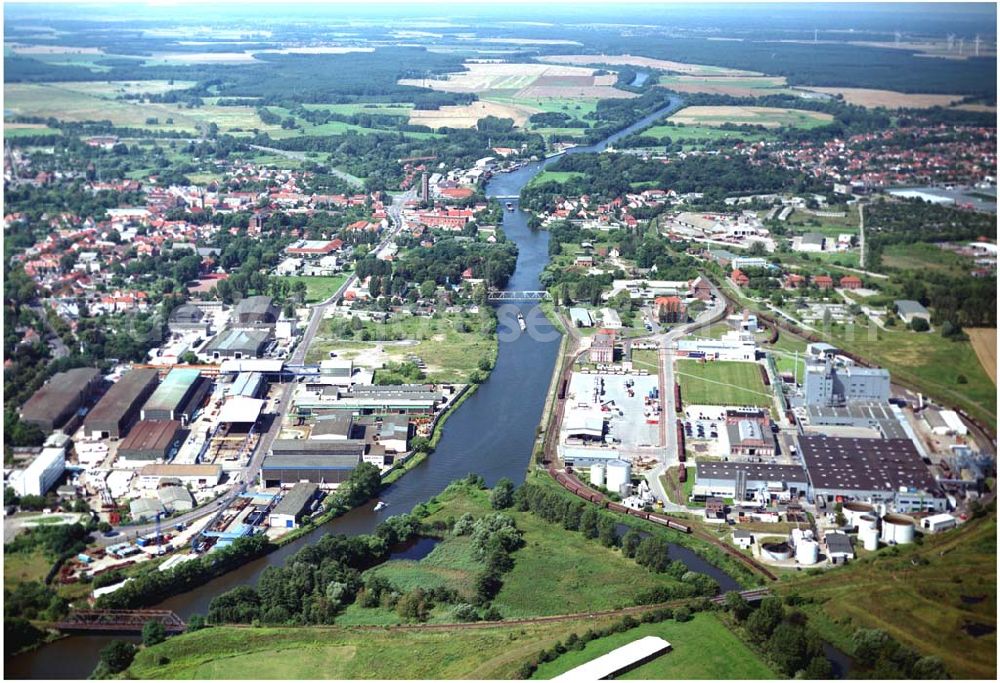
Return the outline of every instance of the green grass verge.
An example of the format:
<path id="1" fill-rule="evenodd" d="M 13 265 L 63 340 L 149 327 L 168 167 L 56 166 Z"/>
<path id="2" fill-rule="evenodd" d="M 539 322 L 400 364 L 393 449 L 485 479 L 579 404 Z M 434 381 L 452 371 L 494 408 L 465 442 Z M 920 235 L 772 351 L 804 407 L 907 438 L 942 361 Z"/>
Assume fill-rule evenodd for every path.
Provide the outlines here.
<path id="1" fill-rule="evenodd" d="M 672 649 L 659 657 L 626 673 L 616 676 L 616 680 L 668 680 L 701 679 L 740 680 L 773 679 L 779 677 L 712 613 L 698 612 L 687 622 L 666 621 L 654 624 L 643 624 L 633 629 L 591 641 L 581 650 L 571 650 L 550 662 L 542 663 L 532 677 L 533 680 L 547 680 L 643 637 L 657 636 L 669 641 Z"/>
<path id="2" fill-rule="evenodd" d="M 760 367 L 757 363 L 747 362 L 712 361 L 701 363 L 695 360 L 679 359 L 676 363 L 676 376 L 681 387 L 682 400 L 688 405 L 729 405 L 740 406 L 749 405 L 767 408 L 772 405 L 772 396 L 763 383 L 760 372 Z"/>

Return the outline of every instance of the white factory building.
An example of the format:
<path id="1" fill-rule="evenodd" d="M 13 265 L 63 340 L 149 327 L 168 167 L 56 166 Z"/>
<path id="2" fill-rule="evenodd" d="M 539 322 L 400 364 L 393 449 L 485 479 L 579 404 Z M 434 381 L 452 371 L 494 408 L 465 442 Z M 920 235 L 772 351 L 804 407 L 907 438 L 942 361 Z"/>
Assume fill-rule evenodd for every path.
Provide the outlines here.
<path id="1" fill-rule="evenodd" d="M 9 484 L 19 496 L 42 496 L 58 481 L 65 471 L 65 448 L 44 448 L 38 456 L 23 470 L 17 470 L 10 474 Z"/>
<path id="2" fill-rule="evenodd" d="M 719 339 L 682 339 L 677 342 L 677 355 L 681 357 L 690 357 L 729 361 L 755 361 L 757 347 L 753 334 L 734 330 L 726 333 Z"/>

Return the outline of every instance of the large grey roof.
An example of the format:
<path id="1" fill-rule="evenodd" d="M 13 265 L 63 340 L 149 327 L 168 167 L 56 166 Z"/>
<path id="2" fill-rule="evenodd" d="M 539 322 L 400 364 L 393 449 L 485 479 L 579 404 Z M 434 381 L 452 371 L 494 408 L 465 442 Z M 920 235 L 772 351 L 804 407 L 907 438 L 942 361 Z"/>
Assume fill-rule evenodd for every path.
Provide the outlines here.
<path id="1" fill-rule="evenodd" d="M 735 479 L 737 472 L 741 471 L 745 473 L 748 479 L 768 481 L 797 482 L 807 482 L 806 472 L 800 466 L 786 465 L 777 465 L 762 463 L 716 462 L 697 462 L 697 479 Z"/>
<path id="2" fill-rule="evenodd" d="M 799 441 L 802 457 L 814 489 L 873 491 L 885 493 L 896 493 L 902 488 L 928 492 L 937 490 L 937 486 L 911 439 L 874 439 L 815 436 L 800 436 Z"/>
<path id="3" fill-rule="evenodd" d="M 27 420 L 34 419 L 55 419 L 70 404 L 76 401 L 99 376 L 99 371 L 94 368 L 76 368 L 63 372 L 57 373 L 33 395 L 24 405 L 21 410 L 22 418 Z"/>
<path id="4" fill-rule="evenodd" d="M 895 300 L 895 305 L 899 314 L 903 315 L 918 314 L 927 315 L 928 311 L 923 305 L 916 301 L 912 300 Z"/>
<path id="5" fill-rule="evenodd" d="M 284 469 L 354 469 L 361 461 L 360 453 L 352 454 L 280 454 L 276 453 L 265 458 L 262 465 L 262 470 L 269 471 Z"/>
<path id="6" fill-rule="evenodd" d="M 121 420 L 147 388 L 158 383 L 158 372 L 151 368 L 134 368 L 128 372 L 111 387 L 87 416 L 85 420 L 85 425 L 92 425 L 102 421 L 111 422 L 117 422 Z"/>
<path id="7" fill-rule="evenodd" d="M 294 485 L 282 498 L 272 511 L 271 514 L 296 516 L 302 512 L 306 505 L 316 494 L 318 490 L 318 486 L 313 483 L 300 482 Z"/>

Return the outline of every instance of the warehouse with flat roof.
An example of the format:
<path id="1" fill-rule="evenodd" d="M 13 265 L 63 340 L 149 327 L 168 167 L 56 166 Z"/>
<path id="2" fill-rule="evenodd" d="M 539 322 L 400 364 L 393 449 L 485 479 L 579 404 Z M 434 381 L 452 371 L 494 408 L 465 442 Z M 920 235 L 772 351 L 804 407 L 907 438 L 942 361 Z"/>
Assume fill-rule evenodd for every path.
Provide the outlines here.
<path id="1" fill-rule="evenodd" d="M 37 426 L 44 432 L 48 433 L 65 425 L 78 411 L 96 388 L 100 380 L 100 373 L 95 368 L 75 368 L 67 371 L 58 373 L 34 393 L 21 409 L 20 418 L 22 422 Z"/>
<path id="2" fill-rule="evenodd" d="M 273 528 L 281 528 L 292 529 L 297 527 L 300 520 L 307 513 L 319 490 L 319 486 L 315 483 L 299 482 L 294 485 L 281 499 L 271 512 L 269 516 L 269 526 Z"/>
<path id="3" fill-rule="evenodd" d="M 279 310 L 274 304 L 271 297 L 262 295 L 245 297 L 236 305 L 233 316 L 234 322 L 242 324 L 274 324 L 279 316 Z"/>
<path id="4" fill-rule="evenodd" d="M 200 406 L 210 388 L 210 383 L 202 377 L 197 369 L 185 368 L 176 368 L 171 370 L 163 381 L 156 389 L 144 405 L 140 414 L 141 420 L 157 420 L 162 421 L 179 420 L 185 425 Z"/>
<path id="5" fill-rule="evenodd" d="M 808 476 L 800 466 L 760 463 L 728 462 L 697 462 L 696 467 L 696 483 L 694 490 L 696 495 L 714 496 L 733 499 L 740 502 L 753 498 L 760 491 L 779 493 L 786 493 L 791 499 L 806 492 L 808 485 Z"/>
<path id="6" fill-rule="evenodd" d="M 946 508 L 946 498 L 910 438 L 881 439 L 845 438 L 806 435 L 799 437 L 800 452 L 809 478 L 811 496 L 823 495 L 834 500 L 859 500 L 871 503 L 887 503 L 897 512 L 942 511 Z"/>
<path id="7" fill-rule="evenodd" d="M 139 470 L 140 488 L 157 488 L 162 480 L 166 479 L 179 481 L 185 485 L 189 484 L 197 488 L 209 488 L 217 486 L 222 476 L 222 466 L 217 464 L 149 464 L 144 466 Z"/>
<path id="8" fill-rule="evenodd" d="M 125 438 L 120 443 L 117 454 L 119 459 L 130 461 L 146 461 L 167 460 L 173 445 L 178 441 L 178 435 L 181 429 L 181 422 L 174 420 L 144 420 L 136 424 Z"/>
<path id="9" fill-rule="evenodd" d="M 142 406 L 153 392 L 159 383 L 158 372 L 154 369 L 136 368 L 129 371 L 109 389 L 93 409 L 89 412 L 84 421 L 84 431 L 94 439 L 103 438 L 120 439 L 126 435 L 131 427 L 138 419 Z"/>

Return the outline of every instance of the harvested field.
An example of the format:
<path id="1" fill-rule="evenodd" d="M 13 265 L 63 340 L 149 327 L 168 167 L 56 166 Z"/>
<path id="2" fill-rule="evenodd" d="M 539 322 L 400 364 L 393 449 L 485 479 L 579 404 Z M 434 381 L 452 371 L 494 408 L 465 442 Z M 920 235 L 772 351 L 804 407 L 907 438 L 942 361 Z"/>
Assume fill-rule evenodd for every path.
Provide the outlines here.
<path id="1" fill-rule="evenodd" d="M 659 86 L 682 93 L 703 93 L 725 95 L 740 97 L 756 97 L 769 94 L 795 93 L 788 88 L 784 77 L 772 77 L 764 76 L 754 77 L 732 76 L 685 76 L 662 76 L 658 82 Z"/>
<path id="2" fill-rule="evenodd" d="M 726 106 L 695 106 L 687 107 L 670 117 L 669 121 L 691 125 L 718 126 L 726 123 L 758 125 L 768 128 L 791 127 L 809 128 L 823 125 L 833 120 L 832 115 L 820 112 L 781 108 Z"/>
<path id="3" fill-rule="evenodd" d="M 621 65 L 644 67 L 656 70 L 674 72 L 679 74 L 712 76 L 731 75 L 739 75 L 743 76 L 756 75 L 756 72 L 745 71 L 736 69 L 678 62 L 631 55 L 552 55 L 539 57 L 539 61 L 559 64 L 582 65 L 590 64 Z"/>
<path id="4" fill-rule="evenodd" d="M 964 331 L 969 335 L 972 345 L 979 360 L 986 372 L 996 385 L 997 375 L 997 330 L 993 328 L 968 328 Z"/>
<path id="5" fill-rule="evenodd" d="M 997 109 L 996 105 L 974 104 L 963 104 L 952 107 L 953 109 L 978 112 L 988 112 L 995 113 Z"/>
<path id="6" fill-rule="evenodd" d="M 554 66 L 543 64 L 513 63 L 488 63 L 466 62 L 467 71 L 449 74 L 446 78 L 434 79 L 402 79 L 400 84 L 451 92 L 504 94 L 520 98 L 543 97 L 568 98 L 590 98 L 633 97 L 632 93 L 618 90 L 612 87 L 616 80 L 614 73 L 594 77 L 594 69 L 569 66 Z"/>
<path id="7" fill-rule="evenodd" d="M 846 102 L 864 107 L 909 108 L 929 108 L 937 106 L 946 107 L 960 100 L 962 95 L 915 94 L 884 90 L 857 88 L 811 87 L 807 90 L 833 95 L 841 94 Z"/>
<path id="8" fill-rule="evenodd" d="M 477 121 L 488 116 L 494 116 L 500 118 L 512 118 L 516 126 L 523 126 L 529 117 L 540 110 L 522 106 L 503 104 L 485 101 L 478 101 L 467 105 L 444 106 L 437 110 L 420 110 L 414 109 L 411 113 L 408 123 L 428 126 L 432 128 L 470 128 L 475 127 Z"/>

